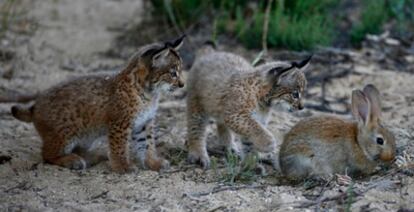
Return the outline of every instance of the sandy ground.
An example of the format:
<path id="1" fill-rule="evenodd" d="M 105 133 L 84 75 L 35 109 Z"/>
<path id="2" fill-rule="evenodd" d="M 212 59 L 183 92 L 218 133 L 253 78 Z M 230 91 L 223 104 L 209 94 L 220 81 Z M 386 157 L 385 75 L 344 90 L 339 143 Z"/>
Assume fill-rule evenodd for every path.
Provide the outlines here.
<path id="1" fill-rule="evenodd" d="M 8 114 L 11 104 L 0 104 L 0 156 L 9 156 L 12 160 L 0 162 L 0 211 L 110 211 L 115 210 L 130 211 L 134 210 L 149 211 L 280 211 L 292 210 L 297 211 L 320 209 L 342 210 L 348 207 L 352 210 L 361 210 L 396 211 L 401 208 L 414 209 L 414 178 L 410 174 L 394 167 L 371 177 L 355 181 L 353 192 L 361 193 L 353 196 L 355 203 L 349 204 L 345 201 L 325 201 L 302 208 L 303 204 L 350 192 L 349 186 L 332 183 L 327 187 L 319 186 L 309 188 L 303 185 L 291 185 L 281 183 L 270 170 L 268 177 L 260 177 L 250 184 L 235 184 L 229 189 L 221 191 L 213 190 L 227 185 L 220 182 L 220 177 L 216 170 L 205 171 L 180 161 L 165 173 L 160 173 L 144 170 L 124 175 L 113 174 L 105 161 L 85 171 L 74 171 L 42 163 L 40 152 L 41 141 L 32 125 L 17 121 Z M 119 70 L 126 60 L 106 57 L 102 54 L 114 48 L 114 40 L 118 33 L 115 29 L 138 23 L 144 14 L 142 1 L 126 0 L 44 0 L 40 1 L 18 1 L 23 13 L 3 39 L 0 47 L 12 50 L 16 56 L 10 61 L 3 61 L 0 73 L 12 70 L 12 77 L 0 78 L 1 88 L 18 89 L 22 91 L 40 91 L 71 76 L 102 71 L 110 71 Z M 369 60 L 359 59 L 364 57 L 363 52 L 353 52 L 353 74 L 333 81 L 327 85 L 327 97 L 349 97 L 352 88 L 361 88 L 364 84 L 373 83 L 380 89 L 384 97 L 384 122 L 396 136 L 399 154 L 413 155 L 414 116 L 414 75 L 394 69 L 385 69 Z M 161 140 L 169 146 L 174 145 L 182 147 L 185 137 L 185 128 L 183 90 L 163 98 L 159 116 Z M 279 138 L 302 117 L 316 114 L 311 110 L 307 109 L 299 114 L 275 109 L 269 126 L 275 134 Z M 309 90 L 310 95 L 320 93 L 320 88 L 312 86 Z M 310 71 L 319 71 L 327 67 L 315 64 Z M 213 142 L 214 138 L 214 128 L 210 132 L 209 140 Z M 173 154 L 172 158 L 181 158 Z"/>

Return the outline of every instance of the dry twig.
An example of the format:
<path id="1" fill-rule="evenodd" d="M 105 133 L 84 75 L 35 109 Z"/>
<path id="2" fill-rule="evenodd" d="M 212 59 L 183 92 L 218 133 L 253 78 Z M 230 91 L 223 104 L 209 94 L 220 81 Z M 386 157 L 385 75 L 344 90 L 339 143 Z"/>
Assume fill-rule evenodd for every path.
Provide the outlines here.
<path id="1" fill-rule="evenodd" d="M 262 39 L 262 48 L 264 55 L 267 55 L 268 48 L 267 47 L 267 39 L 269 23 L 271 7 L 273 2 L 273 0 L 268 0 L 268 2 L 266 8 L 264 20 L 263 30 Z"/>
<path id="2" fill-rule="evenodd" d="M 194 193 L 188 194 L 184 194 L 184 196 L 189 195 L 193 197 L 199 197 L 209 195 L 216 193 L 218 193 L 224 191 L 235 191 L 245 189 L 262 189 L 267 187 L 267 185 L 243 185 L 241 186 L 229 186 L 219 187 L 221 186 L 216 187 L 211 190 L 206 192 Z"/>

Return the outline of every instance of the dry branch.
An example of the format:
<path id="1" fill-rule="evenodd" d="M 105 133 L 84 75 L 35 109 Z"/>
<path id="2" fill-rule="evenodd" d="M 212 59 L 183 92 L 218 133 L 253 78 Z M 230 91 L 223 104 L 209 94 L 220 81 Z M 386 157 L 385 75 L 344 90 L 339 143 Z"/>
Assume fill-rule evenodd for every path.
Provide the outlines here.
<path id="1" fill-rule="evenodd" d="M 10 103 L 14 102 L 19 103 L 25 103 L 33 100 L 39 95 L 37 94 L 24 94 L 18 91 L 7 89 L 6 90 L 1 96 L 0 94 L 0 103 Z"/>
<path id="2" fill-rule="evenodd" d="M 263 30 L 262 39 L 262 48 L 264 55 L 267 55 L 268 50 L 267 43 L 267 39 L 269 23 L 271 7 L 273 2 L 273 0 L 268 0 L 268 2 L 266 8 L 264 20 Z"/>
<path id="3" fill-rule="evenodd" d="M 245 189 L 262 189 L 267 187 L 267 185 L 244 185 L 240 186 L 229 186 L 219 187 L 221 186 L 216 187 L 209 191 L 197 193 L 189 193 L 191 194 L 185 193 L 184 196 L 198 197 L 205 196 L 224 191 L 235 191 Z"/>

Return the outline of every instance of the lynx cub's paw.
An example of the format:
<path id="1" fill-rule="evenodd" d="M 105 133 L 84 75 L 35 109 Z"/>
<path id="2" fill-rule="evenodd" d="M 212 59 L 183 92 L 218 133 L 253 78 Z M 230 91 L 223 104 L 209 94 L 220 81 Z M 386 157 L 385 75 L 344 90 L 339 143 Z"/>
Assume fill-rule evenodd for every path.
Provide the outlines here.
<path id="1" fill-rule="evenodd" d="M 198 151 L 191 151 L 190 149 L 188 156 L 188 162 L 194 164 L 199 163 L 202 167 L 204 169 L 208 169 L 210 166 L 210 159 L 207 153 L 201 153 Z"/>
<path id="2" fill-rule="evenodd" d="M 112 164 L 111 167 L 113 171 L 120 174 L 131 173 L 135 172 L 137 171 L 137 167 L 133 165 L 127 164 Z"/>
<path id="3" fill-rule="evenodd" d="M 245 158 L 245 154 L 242 148 L 238 143 L 233 142 L 231 143 L 226 147 L 226 151 L 236 155 L 240 158 L 239 159 L 243 160 Z"/>

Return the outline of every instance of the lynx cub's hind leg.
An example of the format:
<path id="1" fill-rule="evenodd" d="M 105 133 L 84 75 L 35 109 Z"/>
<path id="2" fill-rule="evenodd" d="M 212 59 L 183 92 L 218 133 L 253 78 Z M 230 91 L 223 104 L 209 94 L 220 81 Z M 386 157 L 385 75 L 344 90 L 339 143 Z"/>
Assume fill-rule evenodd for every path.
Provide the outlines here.
<path id="1" fill-rule="evenodd" d="M 73 148 L 74 144 L 69 143 L 62 139 L 58 139 L 54 140 L 43 138 L 44 141 L 42 149 L 42 155 L 45 162 L 56 165 L 76 170 L 81 170 L 86 168 L 87 166 L 85 159 L 80 156 L 76 154 L 71 152 Z M 65 149 L 70 150 L 65 152 Z"/>
<path id="2" fill-rule="evenodd" d="M 95 152 L 92 152 L 87 149 L 81 148 L 75 148 L 74 153 L 80 156 L 84 159 L 86 163 L 86 167 L 91 167 L 99 163 L 108 159 L 108 158 L 106 155 Z"/>
<path id="3" fill-rule="evenodd" d="M 201 107 L 197 106 L 196 100 L 195 100 L 190 97 L 188 99 L 188 106 L 187 110 L 188 110 L 187 116 L 188 120 L 187 119 L 188 139 L 186 144 L 189 152 L 188 159 L 189 163 L 195 163 L 199 162 L 204 169 L 208 169 L 210 165 L 210 160 L 207 151 L 205 137 L 205 133 L 207 122 L 207 118 L 201 108 Z"/>

